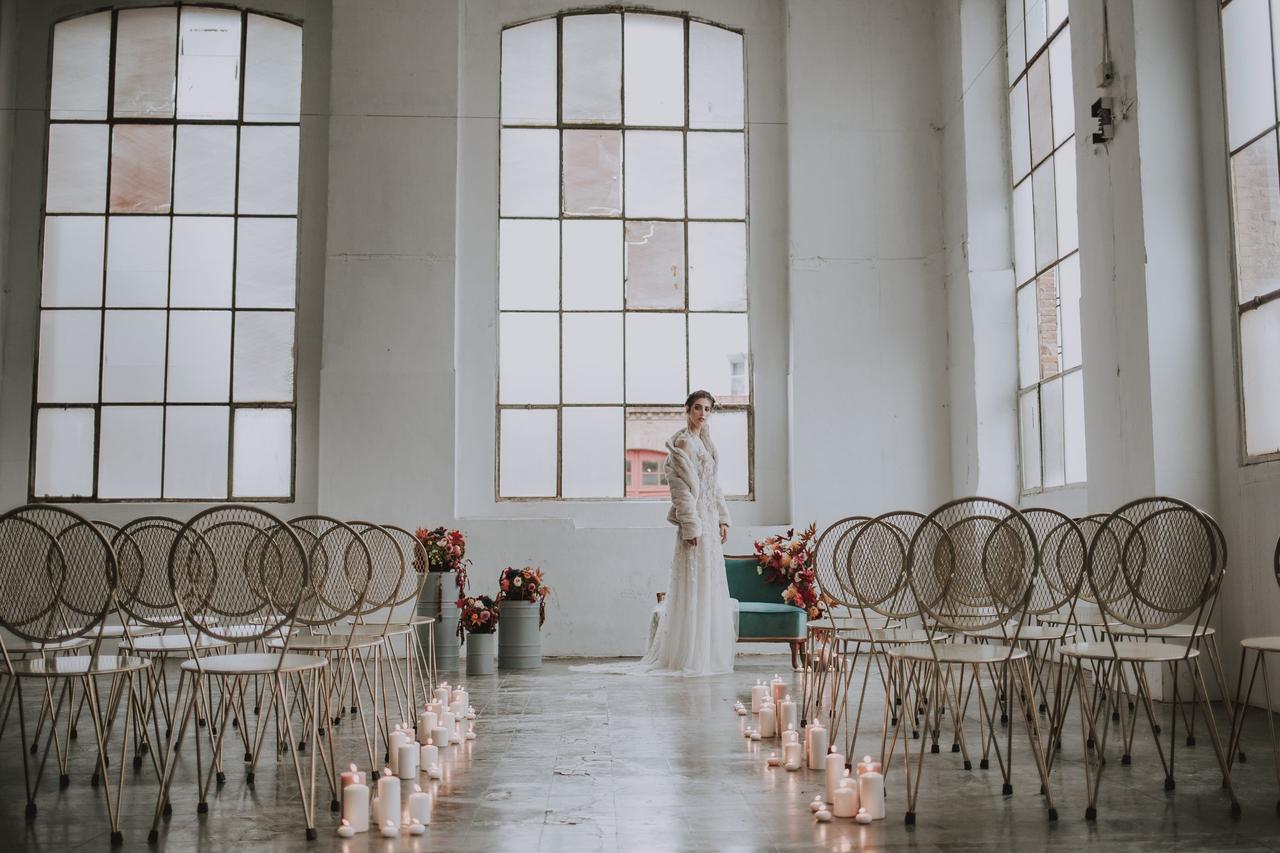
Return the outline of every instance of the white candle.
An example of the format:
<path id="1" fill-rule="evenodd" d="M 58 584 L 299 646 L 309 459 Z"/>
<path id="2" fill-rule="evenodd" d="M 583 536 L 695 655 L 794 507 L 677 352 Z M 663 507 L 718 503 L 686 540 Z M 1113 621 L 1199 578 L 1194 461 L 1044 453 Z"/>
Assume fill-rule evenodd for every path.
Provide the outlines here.
<path id="1" fill-rule="evenodd" d="M 389 734 L 387 747 L 388 757 L 388 761 L 392 772 L 398 774 L 398 764 L 399 748 L 409 740 L 406 734 L 401 728 L 396 728 Z"/>
<path id="2" fill-rule="evenodd" d="M 456 719 L 460 719 L 465 715 L 466 705 L 458 700 L 454 700 L 451 704 L 449 709 L 455 718 Z"/>
<path id="3" fill-rule="evenodd" d="M 454 730 L 456 720 L 452 712 L 445 710 L 439 716 L 438 726 L 452 733 Z"/>
<path id="4" fill-rule="evenodd" d="M 341 789 L 345 790 L 346 787 L 352 784 L 363 782 L 363 774 L 359 772 L 355 764 L 350 764 L 349 769 L 340 775 Z"/>
<path id="5" fill-rule="evenodd" d="M 778 710 L 780 727 L 794 729 L 798 728 L 798 722 L 797 703 L 787 694 L 780 705 Z"/>
<path id="6" fill-rule="evenodd" d="M 816 813 L 821 810 L 825 809 L 825 803 L 822 795 L 815 795 L 814 799 L 810 804 L 811 811 Z"/>
<path id="7" fill-rule="evenodd" d="M 759 680 L 752 688 L 751 701 L 751 714 L 758 714 L 764 698 L 768 692 L 769 687 Z"/>
<path id="8" fill-rule="evenodd" d="M 859 807 L 858 789 L 854 784 L 852 778 L 848 776 L 846 770 L 846 775 L 842 778 L 841 782 L 834 795 L 833 804 L 833 813 L 836 817 L 851 818 L 856 815 Z"/>
<path id="9" fill-rule="evenodd" d="M 408 833 L 415 836 L 422 835 L 425 833 L 425 825 L 415 820 L 410 823 Z"/>
<path id="10" fill-rule="evenodd" d="M 391 775 L 390 771 L 384 771 L 383 775 L 379 777 L 377 785 L 377 800 L 379 804 L 377 811 L 377 821 L 382 824 L 398 815 L 400 808 L 400 781 L 397 776 Z"/>
<path id="11" fill-rule="evenodd" d="M 760 712 L 759 731 L 762 738 L 772 738 L 777 736 L 776 724 L 775 707 L 772 703 L 763 704 Z"/>
<path id="12" fill-rule="evenodd" d="M 436 714 L 438 717 L 444 708 L 443 704 L 438 699 L 434 699 L 426 704 L 426 709 L 432 713 Z"/>
<path id="13" fill-rule="evenodd" d="M 369 787 L 358 780 L 345 786 L 342 792 L 342 818 L 349 823 L 354 832 L 365 832 L 369 829 L 370 803 Z"/>
<path id="14" fill-rule="evenodd" d="M 867 755 L 861 761 L 857 762 L 856 769 L 857 776 L 860 776 L 866 772 L 873 771 L 880 772 L 882 768 L 880 762 L 872 760 L 871 756 Z"/>
<path id="15" fill-rule="evenodd" d="M 416 729 L 416 736 L 417 740 L 420 744 L 429 742 L 431 730 L 436 726 L 436 715 L 432 712 L 428 710 L 423 710 L 418 717 Z"/>
<path id="16" fill-rule="evenodd" d="M 784 761 L 788 770 L 794 769 L 798 771 L 803 761 L 801 745 L 798 740 L 783 744 L 783 755 Z"/>
<path id="17" fill-rule="evenodd" d="M 464 710 L 469 704 L 469 693 L 465 688 L 459 687 L 453 691 L 451 704 L 461 704 Z"/>
<path id="18" fill-rule="evenodd" d="M 771 752 L 767 759 L 767 765 L 771 767 L 777 766 L 781 763 L 781 759 L 776 752 Z"/>
<path id="19" fill-rule="evenodd" d="M 438 780 L 442 778 L 443 773 L 441 767 L 437 764 L 430 767 L 427 772 L 429 777 L 434 780 Z"/>
<path id="20" fill-rule="evenodd" d="M 354 829 L 347 820 L 342 819 L 337 830 L 338 837 L 348 838 L 352 837 L 356 834 Z"/>
<path id="21" fill-rule="evenodd" d="M 752 730 L 750 735 L 750 739 L 754 741 L 758 741 L 762 739 L 761 733 L 757 730 Z"/>
<path id="22" fill-rule="evenodd" d="M 821 722 L 815 721 L 809 725 L 806 735 L 808 758 L 808 767 L 812 770 L 825 770 L 828 745 L 828 734 Z"/>
<path id="23" fill-rule="evenodd" d="M 832 812 L 824 808 L 815 813 L 816 819 L 820 822 L 830 822 L 833 817 Z"/>
<path id="24" fill-rule="evenodd" d="M 782 742 L 784 746 L 791 743 L 799 744 L 799 733 L 792 727 L 787 727 L 782 733 Z"/>
<path id="25" fill-rule="evenodd" d="M 451 692 L 450 688 L 446 682 L 437 687 L 434 692 L 435 700 L 443 706 L 448 705 L 451 697 Z"/>
<path id="26" fill-rule="evenodd" d="M 860 824 L 869 824 L 872 822 L 872 818 L 865 808 L 860 808 L 855 818 L 855 821 Z"/>
<path id="27" fill-rule="evenodd" d="M 868 770 L 858 776 L 857 782 L 860 802 L 873 820 L 885 819 L 884 775 L 876 770 Z"/>
<path id="28" fill-rule="evenodd" d="M 397 776 L 403 780 L 411 780 L 417 777 L 419 770 L 418 764 L 420 747 L 416 742 L 405 742 L 400 745 L 397 764 Z"/>
<path id="29" fill-rule="evenodd" d="M 432 744 L 442 750 L 449 745 L 449 731 L 445 728 L 441 726 L 437 726 L 432 733 Z"/>
<path id="30" fill-rule="evenodd" d="M 392 819 L 388 819 L 381 824 L 380 833 L 383 837 L 393 838 L 399 835 L 399 825 Z"/>
<path id="31" fill-rule="evenodd" d="M 439 749 L 435 744 L 428 743 L 421 746 L 420 751 L 419 763 L 420 771 L 425 773 L 432 767 L 438 764 L 439 760 Z"/>
<path id="32" fill-rule="evenodd" d="M 826 802 L 834 802 L 834 794 L 844 773 L 844 756 L 832 746 L 826 759 Z"/>
<path id="33" fill-rule="evenodd" d="M 416 821 L 424 825 L 430 824 L 431 819 L 432 799 L 430 794 L 422 791 L 420 786 L 414 784 L 414 792 L 408 797 L 408 815 L 411 823 Z"/>
<path id="34" fill-rule="evenodd" d="M 380 824 L 381 806 L 379 799 L 375 794 L 371 799 L 370 821 L 375 831 Z"/>
<path id="35" fill-rule="evenodd" d="M 465 715 L 464 715 L 466 719 L 474 721 L 476 719 L 477 715 L 473 706 L 468 705 Z"/>
<path id="36" fill-rule="evenodd" d="M 771 697 L 775 705 L 781 702 L 786 695 L 786 688 L 785 684 L 779 675 L 775 674 L 774 678 L 770 685 L 771 689 Z"/>

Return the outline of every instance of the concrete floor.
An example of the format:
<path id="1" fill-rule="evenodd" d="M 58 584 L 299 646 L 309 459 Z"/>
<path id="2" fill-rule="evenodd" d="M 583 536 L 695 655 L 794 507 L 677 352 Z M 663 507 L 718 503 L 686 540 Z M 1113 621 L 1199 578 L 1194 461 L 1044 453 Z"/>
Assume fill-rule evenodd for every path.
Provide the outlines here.
<path id="1" fill-rule="evenodd" d="M 229 755 L 227 785 L 212 797 L 208 815 L 196 815 L 193 757 L 185 752 L 173 791 L 174 816 L 164 825 L 158 850 L 456 851 L 581 851 L 1037 850 L 1280 850 L 1277 792 L 1263 716 L 1253 712 L 1244 746 L 1251 760 L 1235 769 L 1243 816 L 1232 819 L 1207 736 L 1202 728 L 1198 747 L 1178 750 L 1177 791 L 1167 794 L 1150 740 L 1139 740 L 1131 767 L 1112 762 L 1104 775 L 1099 820 L 1086 823 L 1079 729 L 1070 729 L 1053 778 L 1061 820 L 1050 825 L 1037 792 L 1040 785 L 1019 728 L 1015 733 L 1014 795 L 1003 797 L 997 769 L 964 771 L 945 734 L 942 755 L 926 755 L 916 827 L 904 826 L 901 763 L 888 773 L 889 819 L 864 828 L 849 821 L 815 824 L 806 805 L 822 787 L 822 773 L 766 768 L 759 745 L 745 740 L 731 706 L 735 698 L 747 699 L 754 680 L 778 671 L 800 683 L 781 656 L 742 657 L 733 676 L 688 680 L 571 673 L 567 661 L 549 661 L 539 673 L 465 679 L 479 714 L 478 739 L 449 757 L 429 832 L 420 838 L 383 839 L 371 833 L 348 841 L 336 838 L 326 792 L 319 794 L 319 840 L 306 843 L 290 764 L 260 767 L 256 789 L 247 788 L 237 756 Z M 21 758 L 11 726 L 0 749 L 0 850 L 108 850 L 108 829 L 101 790 L 90 788 L 90 741 L 77 740 L 70 788 L 58 791 L 56 773 L 45 780 L 35 821 L 24 820 Z M 144 849 L 157 787 L 149 767 L 129 777 L 124 803 L 125 850 Z M 337 750 L 344 764 L 360 755 L 353 726 L 342 725 Z"/>

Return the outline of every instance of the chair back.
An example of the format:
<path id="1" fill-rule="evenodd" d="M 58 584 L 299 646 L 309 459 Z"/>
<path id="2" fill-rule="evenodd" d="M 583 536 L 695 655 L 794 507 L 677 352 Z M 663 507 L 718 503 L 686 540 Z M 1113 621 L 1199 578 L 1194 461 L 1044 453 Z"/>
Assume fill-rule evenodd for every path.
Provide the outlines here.
<path id="1" fill-rule="evenodd" d="M 926 516 L 912 511 L 895 511 L 878 516 L 845 533 L 836 549 L 838 563 L 843 569 L 840 577 L 847 591 L 865 614 L 869 610 L 887 619 L 900 620 L 918 617 L 918 608 L 907 580 L 908 551 L 914 534 Z"/>
<path id="2" fill-rule="evenodd" d="M 1056 613 L 1068 606 L 1074 613 L 1074 606 L 1084 582 L 1087 544 L 1080 527 L 1073 519 L 1058 511 L 1045 508 L 1031 508 L 1020 511 L 1033 530 L 1039 547 L 1040 567 L 1036 575 L 1027 610 L 1028 614 L 1040 616 Z"/>
<path id="3" fill-rule="evenodd" d="M 365 542 L 372 560 L 372 575 L 364 604 L 355 615 L 356 620 L 364 622 L 379 621 L 389 625 L 393 610 L 398 601 L 406 570 L 405 555 L 395 537 L 384 527 L 370 522 L 356 521 L 349 523 Z M 381 621 L 373 618 L 378 611 L 385 611 Z"/>
<path id="4" fill-rule="evenodd" d="M 292 518 L 289 523 L 306 550 L 310 581 L 297 614 L 297 624 L 314 629 L 333 626 L 343 619 L 362 613 L 367 593 L 372 579 L 373 561 L 364 537 L 351 526 L 335 518 L 315 514 Z"/>
<path id="5" fill-rule="evenodd" d="M 182 528 L 181 522 L 171 518 L 159 516 L 147 516 L 129 522 L 117 531 L 112 540 L 119 567 L 120 583 L 119 603 L 121 608 L 134 623 L 164 629 L 180 626 L 181 618 L 169 579 L 168 562 L 174 542 Z"/>
<path id="6" fill-rule="evenodd" d="M 847 609 L 856 606 L 857 602 L 848 593 L 840 579 L 840 573 L 837 567 L 837 545 L 844 541 L 849 532 L 855 530 L 869 519 L 864 516 L 851 516 L 839 520 L 830 525 L 818 536 L 814 549 L 814 570 L 820 593 L 828 597 L 833 604 L 842 606 Z"/>

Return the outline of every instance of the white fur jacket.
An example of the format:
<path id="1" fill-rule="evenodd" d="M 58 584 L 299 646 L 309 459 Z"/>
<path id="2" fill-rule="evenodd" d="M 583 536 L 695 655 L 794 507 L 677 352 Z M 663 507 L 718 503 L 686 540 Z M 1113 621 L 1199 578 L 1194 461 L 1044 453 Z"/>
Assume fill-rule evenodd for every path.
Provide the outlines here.
<path id="1" fill-rule="evenodd" d="M 670 489 L 672 504 L 667 516 L 668 522 L 678 526 L 681 539 L 688 540 L 701 537 L 703 532 L 697 509 L 699 499 L 703 486 L 713 489 L 720 524 L 731 524 L 727 505 L 718 481 L 718 453 L 708 431 L 704 425 L 702 440 L 706 452 L 711 453 L 712 463 L 709 480 L 704 484 L 699 477 L 699 468 L 696 457 L 697 449 L 693 443 L 700 440 L 685 429 L 678 431 L 667 443 L 668 456 L 665 463 L 665 470 Z"/>

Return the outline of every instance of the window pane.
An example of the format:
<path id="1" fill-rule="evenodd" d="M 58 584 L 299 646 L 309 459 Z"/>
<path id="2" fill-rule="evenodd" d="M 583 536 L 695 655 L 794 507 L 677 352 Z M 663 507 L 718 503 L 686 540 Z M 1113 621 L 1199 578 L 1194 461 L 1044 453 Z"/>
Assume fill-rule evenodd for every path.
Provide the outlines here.
<path id="1" fill-rule="evenodd" d="M 662 468 L 666 455 L 666 442 L 686 424 L 686 417 L 681 407 L 667 408 L 652 407 L 648 408 L 631 408 L 626 410 L 626 434 L 625 439 L 627 470 L 635 472 L 627 484 L 627 497 L 638 498 L 666 498 L 670 493 Z M 650 468 L 660 469 L 653 476 L 647 472 Z"/>
<path id="2" fill-rule="evenodd" d="M 744 134 L 735 133 L 692 133 L 688 133 L 688 208 L 690 217 L 744 219 L 746 210 Z"/>
<path id="3" fill-rule="evenodd" d="M 626 305 L 632 309 L 683 309 L 685 304 L 685 224 L 678 222 L 655 222 L 634 221 L 626 223 Z"/>
<path id="4" fill-rule="evenodd" d="M 1027 48 L 1027 57 L 1033 56 L 1045 42 L 1047 35 L 1047 17 L 1046 0 L 1025 0 L 1025 21 Z"/>
<path id="5" fill-rule="evenodd" d="M 54 27 L 54 36 L 50 99 L 50 119 L 106 119 L 111 18 L 111 12 L 101 12 L 59 22 Z"/>
<path id="6" fill-rule="evenodd" d="M 261 219 L 240 218 L 237 223 L 235 300 L 238 308 L 293 308 L 295 304 L 297 220 L 290 218 Z"/>
<path id="7" fill-rule="evenodd" d="M 114 212 L 139 213 L 168 213 L 171 208 L 171 185 L 173 142 L 173 127 L 154 125 L 117 125 L 113 131 L 112 148 L 110 209 Z"/>
<path id="8" fill-rule="evenodd" d="M 161 462 L 163 443 L 163 407 L 126 407 L 103 407 L 101 417 L 102 431 L 99 458 L 99 484 L 98 497 L 104 499 L 122 499 L 156 497 L 161 493 Z"/>
<path id="9" fill-rule="evenodd" d="M 107 306 L 124 307 L 164 307 L 167 303 L 169 262 L 170 219 L 166 217 L 142 216 L 114 216 L 109 218 L 106 284 Z"/>
<path id="10" fill-rule="evenodd" d="M 1236 0 L 1222 9 L 1223 53 L 1228 122 L 1229 145 L 1233 150 L 1276 123 L 1272 57 L 1271 30 L 1267 0 Z"/>
<path id="11" fill-rule="evenodd" d="M 1027 81 L 1023 78 L 1010 90 L 1009 103 L 1012 175 L 1014 183 L 1020 181 L 1030 170 L 1030 155 L 1029 119 L 1027 99 Z"/>
<path id="12" fill-rule="evenodd" d="M 229 126 L 182 125 L 177 128 L 174 198 L 174 210 L 178 213 L 235 213 L 237 129 Z"/>
<path id="13" fill-rule="evenodd" d="M 35 497 L 83 497 L 93 495 L 93 456 L 95 443 L 94 410 L 85 408 L 59 409 L 44 408 L 37 411 L 35 468 L 33 490 Z"/>
<path id="14" fill-rule="evenodd" d="M 560 264 L 559 223 L 555 220 L 504 220 L 500 222 L 499 295 L 500 309 L 555 310 L 559 307 L 559 268 Z"/>
<path id="15" fill-rule="evenodd" d="M 554 130 L 505 129 L 501 133 L 501 169 L 500 210 L 502 216 L 557 216 L 560 209 L 559 148 L 559 132 Z"/>
<path id="16" fill-rule="evenodd" d="M 108 129 L 106 125 L 83 125 L 51 124 L 49 130 L 46 208 L 48 213 L 67 212 L 101 213 L 106 207 Z"/>
<path id="17" fill-rule="evenodd" d="M 1056 281 L 1056 268 L 1047 271 L 1037 278 L 1036 287 L 1040 374 L 1042 379 L 1060 372 L 1058 316 Z"/>
<path id="18" fill-rule="evenodd" d="M 746 286 L 746 264 L 747 260 L 746 227 L 744 223 L 690 222 L 689 227 L 689 307 L 694 310 L 746 311 L 747 307 Z"/>
<path id="19" fill-rule="evenodd" d="M 1074 142 L 1059 149 L 1053 156 L 1055 179 L 1057 241 L 1057 255 L 1062 256 L 1078 248 L 1078 222 L 1077 207 L 1076 156 Z"/>
<path id="20" fill-rule="evenodd" d="M 291 492 L 293 431 L 292 412 L 287 409 L 261 409 L 249 408 L 235 410 L 234 421 L 233 497 L 287 497 Z"/>
<path id="21" fill-rule="evenodd" d="M 1067 483 L 1085 482 L 1087 478 L 1086 459 L 1085 420 L 1083 386 L 1083 371 L 1076 371 L 1063 378 L 1064 414 L 1065 474 Z"/>
<path id="22" fill-rule="evenodd" d="M 1280 169 L 1277 164 L 1276 133 L 1271 131 L 1231 158 L 1232 190 L 1238 299 L 1242 303 L 1280 287 Z"/>
<path id="23" fill-rule="evenodd" d="M 1079 365 L 1082 361 L 1080 307 L 1080 295 L 1081 291 L 1079 261 L 1079 255 L 1075 254 L 1064 260 L 1057 268 L 1061 329 L 1062 355 L 1062 369 L 1067 370 Z"/>
<path id="24" fill-rule="evenodd" d="M 1053 33 L 1057 27 L 1061 25 L 1068 15 L 1068 0 L 1048 0 L 1048 24 L 1047 28 L 1049 33 Z"/>
<path id="25" fill-rule="evenodd" d="M 1049 58 L 1054 136 L 1054 147 L 1058 146 L 1074 133 L 1074 107 L 1072 77 L 1070 28 L 1066 27 L 1052 42 L 1049 49 Z"/>
<path id="26" fill-rule="evenodd" d="M 623 332 L 622 313 L 594 314 L 566 313 L 563 318 L 564 361 L 563 368 L 563 393 L 565 403 L 620 403 L 623 396 L 622 380 Z"/>
<path id="27" fill-rule="evenodd" d="M 174 116 L 177 8 L 172 7 L 120 10 L 117 21 L 114 114 L 115 118 L 158 117 Z"/>
<path id="28" fill-rule="evenodd" d="M 105 228 L 105 219 L 100 216 L 83 216 L 69 217 L 51 216 L 45 218 L 41 302 L 44 307 L 84 307 L 101 305 L 102 299 Z"/>
<path id="29" fill-rule="evenodd" d="M 182 9 L 180 31 L 178 74 L 177 114 L 179 119 L 236 119 L 239 114 L 241 27 L 241 12 L 231 10 L 188 6 Z"/>
<path id="30" fill-rule="evenodd" d="M 682 403 L 687 395 L 686 364 L 685 316 L 681 314 L 656 314 L 628 313 L 626 317 L 626 395 L 628 402 L 660 404 Z"/>
<path id="31" fill-rule="evenodd" d="M 563 309 L 568 310 L 597 310 L 618 309 L 622 307 L 623 254 L 621 221 L 564 221 L 562 227 L 563 241 Z"/>
<path id="32" fill-rule="evenodd" d="M 566 408 L 562 415 L 563 498 L 623 497 L 623 472 L 619 471 L 616 460 L 624 454 L 623 439 L 624 435 L 623 412 L 622 408 Z"/>
<path id="33" fill-rule="evenodd" d="M 556 19 L 548 19 L 505 29 L 502 34 L 501 85 L 501 119 L 504 124 L 555 124 L 556 117 Z"/>
<path id="34" fill-rule="evenodd" d="M 1057 204 L 1054 188 L 1054 168 L 1052 160 L 1044 163 L 1033 172 L 1031 179 L 1034 205 L 1035 225 L 1035 260 L 1037 271 L 1043 269 L 1057 260 Z"/>
<path id="35" fill-rule="evenodd" d="M 624 19 L 624 77 L 625 121 L 631 125 L 679 126 L 684 124 L 685 116 L 684 74 L 685 70 L 683 18 L 637 14 L 625 14 Z"/>
<path id="36" fill-rule="evenodd" d="M 196 498 L 209 499 L 227 497 L 228 439 L 228 408 L 224 406 L 169 406 L 166 412 L 165 434 L 164 497 L 172 499 Z"/>
<path id="37" fill-rule="evenodd" d="M 625 135 L 625 208 L 627 217 L 651 217 L 678 218 L 684 216 L 684 149 L 682 133 L 659 131 L 628 131 Z"/>
<path id="38" fill-rule="evenodd" d="M 56 403 L 98 402 L 99 346 L 101 324 L 100 313 L 96 311 L 64 310 L 46 310 L 41 312 L 38 376 L 38 401 Z"/>
<path id="39" fill-rule="evenodd" d="M 1043 464 L 1044 468 L 1044 486 L 1048 488 L 1065 484 L 1065 452 L 1064 445 L 1063 384 L 1061 378 L 1044 383 L 1041 387 Z"/>
<path id="40" fill-rule="evenodd" d="M 1008 69 L 1008 79 L 1013 82 L 1022 72 L 1026 63 L 1024 16 L 1023 0 L 1006 0 L 1006 26 Z"/>
<path id="41" fill-rule="evenodd" d="M 594 130 L 566 130 L 563 134 L 563 150 L 564 214 L 607 216 L 621 214 L 622 135 L 620 131 Z"/>
<path id="42" fill-rule="evenodd" d="M 1027 179 L 1013 189 L 1014 263 L 1016 279 L 1018 285 L 1028 281 L 1035 276 L 1035 253 L 1036 233 L 1032 194 L 1032 181 Z"/>
<path id="43" fill-rule="evenodd" d="M 1052 151 L 1052 115 L 1048 55 L 1043 53 L 1030 68 L 1027 75 L 1031 153 L 1031 161 L 1033 165 L 1038 163 Z"/>
<path id="44" fill-rule="evenodd" d="M 166 329 L 166 312 L 157 310 L 135 311 L 108 310 L 105 315 L 105 335 L 102 357 L 102 401 L 107 402 L 162 402 L 164 395 L 164 376 Z"/>
<path id="45" fill-rule="evenodd" d="M 239 212 L 247 214 L 293 214 L 297 213 L 299 128 L 295 126 L 280 127 L 245 127 L 241 129 L 240 145 Z"/>
<path id="46" fill-rule="evenodd" d="M 516 404 L 559 403 L 560 339 L 559 316 L 554 313 L 520 314 L 501 313 L 500 321 L 500 402 Z"/>
<path id="47" fill-rule="evenodd" d="M 1024 388 L 1039 381 L 1039 346 L 1036 305 L 1036 284 L 1029 284 L 1020 288 L 1017 293 L 1018 352 L 1019 360 L 1019 387 Z"/>
<path id="48" fill-rule="evenodd" d="M 726 496 L 744 496 L 750 493 L 748 457 L 749 442 L 747 413 L 742 411 L 729 411 L 715 413 L 710 424 L 719 459 L 719 478 L 721 489 Z"/>
<path id="49" fill-rule="evenodd" d="M 169 402 L 224 402 L 228 399 L 230 376 L 231 311 L 179 311 L 170 313 L 167 398 Z M 225 477 L 225 462 L 221 468 Z"/>
<path id="50" fill-rule="evenodd" d="M 1019 402 L 1019 416 L 1022 474 L 1022 486 L 1024 490 L 1039 489 L 1041 485 L 1040 433 L 1038 391 L 1034 388 L 1021 396 Z"/>
<path id="51" fill-rule="evenodd" d="M 721 27 L 691 21 L 689 31 L 689 121 L 692 128 L 742 128 L 744 124 L 744 78 L 743 39 L 741 35 Z"/>
<path id="52" fill-rule="evenodd" d="M 238 402 L 287 402 L 293 399 L 294 371 L 294 317 L 292 312 L 265 312 L 237 311 L 235 318 L 233 381 L 233 399 Z"/>
<path id="53" fill-rule="evenodd" d="M 503 497 L 555 497 L 557 478 L 557 412 L 553 410 L 531 410 L 507 409 L 500 412 L 500 479 L 499 494 Z"/>
<path id="54" fill-rule="evenodd" d="M 233 253 L 235 220 L 231 217 L 180 217 L 173 220 L 172 277 L 170 289 L 170 304 L 176 307 L 231 308 L 231 272 Z"/>
<path id="55" fill-rule="evenodd" d="M 621 119 L 621 90 L 622 70 L 621 47 L 621 16 L 617 14 L 570 15 L 563 18 L 563 116 L 566 123 L 585 121 L 614 123 Z M 554 78 L 552 84 L 552 103 L 554 112 Z M 554 57 L 551 70 L 554 77 Z"/>
<path id="56" fill-rule="evenodd" d="M 1240 341 L 1245 418 L 1246 451 L 1250 456 L 1280 451 L 1280 394 L 1276 390 L 1280 385 L 1280 299 L 1267 303 L 1256 309 L 1244 312 L 1240 318 Z"/>
<path id="57" fill-rule="evenodd" d="M 689 392 L 700 388 L 709 391 L 720 403 L 749 402 L 749 388 L 748 323 L 746 314 L 689 314 Z"/>
<path id="58" fill-rule="evenodd" d="M 244 100 L 244 121 L 249 122 L 297 122 L 300 114 L 302 51 L 302 28 L 294 24 L 262 15 L 248 14 L 247 19 Z"/>

